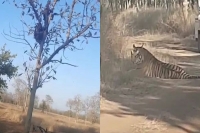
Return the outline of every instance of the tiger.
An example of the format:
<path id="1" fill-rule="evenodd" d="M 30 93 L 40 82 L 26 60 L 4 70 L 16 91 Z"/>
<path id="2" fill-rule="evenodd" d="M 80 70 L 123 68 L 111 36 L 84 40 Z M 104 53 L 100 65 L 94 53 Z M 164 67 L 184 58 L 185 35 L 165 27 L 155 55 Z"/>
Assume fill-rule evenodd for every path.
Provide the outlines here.
<path id="1" fill-rule="evenodd" d="M 131 51 L 131 62 L 135 65 L 137 69 L 141 69 L 144 74 L 149 77 L 167 79 L 200 79 L 200 76 L 193 75 L 189 75 L 184 69 L 178 66 L 173 64 L 165 63 L 159 60 L 146 49 L 143 46 L 137 47 L 133 44 L 133 48 Z"/>

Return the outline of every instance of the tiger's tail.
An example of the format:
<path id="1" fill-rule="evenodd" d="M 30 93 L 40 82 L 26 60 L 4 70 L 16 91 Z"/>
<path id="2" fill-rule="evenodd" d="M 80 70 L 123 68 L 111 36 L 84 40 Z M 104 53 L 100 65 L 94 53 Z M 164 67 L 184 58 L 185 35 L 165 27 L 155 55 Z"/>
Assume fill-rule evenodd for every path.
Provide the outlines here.
<path id="1" fill-rule="evenodd" d="M 191 75 L 186 78 L 188 79 L 200 79 L 200 76 L 195 75 Z"/>

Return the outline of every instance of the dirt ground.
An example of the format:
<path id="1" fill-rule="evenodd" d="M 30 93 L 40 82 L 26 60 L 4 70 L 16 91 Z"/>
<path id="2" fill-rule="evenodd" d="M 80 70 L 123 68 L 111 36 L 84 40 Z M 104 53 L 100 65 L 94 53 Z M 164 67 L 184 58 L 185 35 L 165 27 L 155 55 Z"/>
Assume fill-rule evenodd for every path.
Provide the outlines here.
<path id="1" fill-rule="evenodd" d="M 103 96 L 103 100 L 101 102 L 101 117 L 100 119 L 101 123 L 100 125 L 101 133 L 200 133 L 200 79 L 184 80 L 177 80 L 150 78 L 146 77 L 137 70 L 132 71 L 133 77 L 131 83 L 127 84 L 122 87 L 116 88 L 110 88 L 106 87 L 103 89 L 107 90 Z M 200 55 L 197 51 L 197 46 L 193 38 L 186 38 L 182 39 L 174 37 L 170 39 L 176 41 L 176 44 L 170 41 L 158 42 L 150 43 L 153 45 L 150 48 L 151 53 L 158 52 L 166 58 L 175 60 L 174 64 L 177 64 L 185 69 L 185 71 L 192 75 L 200 75 Z M 132 44 L 128 42 L 130 48 Z M 136 40 L 130 40 L 131 43 Z M 155 36 L 151 38 L 159 38 Z"/>
<path id="2" fill-rule="evenodd" d="M 39 126 L 43 127 L 49 129 L 47 130 L 53 133 L 61 133 L 59 132 L 66 133 L 64 132 L 71 133 L 98 133 L 100 132 L 99 125 L 97 124 L 92 124 L 88 122 L 87 121 L 86 126 L 83 121 L 80 120 L 79 123 L 75 123 L 75 120 L 72 118 L 69 119 L 69 117 L 59 115 L 51 113 L 45 114 L 40 111 L 34 109 L 32 121 L 32 125 Z M 25 115 L 27 114 L 22 113 L 21 109 L 20 109 L 14 105 L 0 102 L 0 133 L 22 133 L 24 128 Z"/>

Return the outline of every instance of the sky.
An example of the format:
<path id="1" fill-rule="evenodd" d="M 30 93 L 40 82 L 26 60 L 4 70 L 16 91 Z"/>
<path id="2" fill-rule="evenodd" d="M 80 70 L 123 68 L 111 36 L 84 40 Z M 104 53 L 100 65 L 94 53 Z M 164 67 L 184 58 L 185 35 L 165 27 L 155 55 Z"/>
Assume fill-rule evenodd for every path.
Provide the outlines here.
<path id="1" fill-rule="evenodd" d="M 44 84 L 43 87 L 38 89 L 36 95 L 38 95 L 40 100 L 44 99 L 46 95 L 50 95 L 54 101 L 52 107 L 61 110 L 67 110 L 66 103 L 67 99 L 72 98 L 79 93 L 83 97 L 91 96 L 100 91 L 100 38 L 97 39 L 89 39 L 87 45 L 86 43 L 81 45 L 77 43 L 76 46 L 81 46 L 82 50 L 74 51 L 66 50 L 65 55 L 67 58 L 67 62 L 79 66 L 75 67 L 64 65 L 59 65 L 56 76 L 57 80 L 52 80 L 49 82 Z M 21 71 L 23 68 L 23 62 L 28 60 L 28 56 L 24 54 L 24 51 L 28 49 L 25 45 L 17 43 L 12 42 L 8 40 L 2 35 L 3 31 L 9 34 L 9 26 L 17 27 L 20 31 L 22 29 L 22 25 L 20 21 L 21 15 L 21 10 L 14 7 L 14 5 L 6 3 L 2 5 L 0 2 L 0 10 L 1 8 L 0 16 L 2 16 L 2 19 L 0 27 L 0 41 L 1 39 L 0 47 L 6 43 L 6 49 L 10 50 L 12 54 L 17 54 L 17 57 L 14 59 L 13 64 L 20 67 L 19 68 Z M 8 81 L 8 92 L 14 92 L 14 86 L 13 88 L 14 79 Z M 76 10 L 82 9 L 82 6 L 77 6 Z M 30 40 L 30 43 L 34 44 L 34 40 Z M 33 21 L 29 21 L 27 22 L 33 24 Z M 69 5 L 70 1 L 68 0 Z M 30 36 L 31 37 L 34 35 Z"/>

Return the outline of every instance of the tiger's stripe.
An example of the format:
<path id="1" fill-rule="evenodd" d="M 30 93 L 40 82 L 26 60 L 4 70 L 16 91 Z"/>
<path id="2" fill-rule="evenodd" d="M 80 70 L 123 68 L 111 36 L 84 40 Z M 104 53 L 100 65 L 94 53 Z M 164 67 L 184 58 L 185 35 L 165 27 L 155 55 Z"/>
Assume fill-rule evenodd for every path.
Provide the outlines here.
<path id="1" fill-rule="evenodd" d="M 184 71 L 184 69 L 178 66 L 172 64 L 166 63 L 163 62 L 159 60 L 154 56 L 146 49 L 142 47 L 135 47 L 134 43 L 133 45 L 133 49 L 131 52 L 131 56 L 132 62 L 141 68 L 145 74 L 146 75 L 150 77 L 162 78 L 167 79 L 200 79 L 200 76 L 192 75 L 190 75 Z"/>

